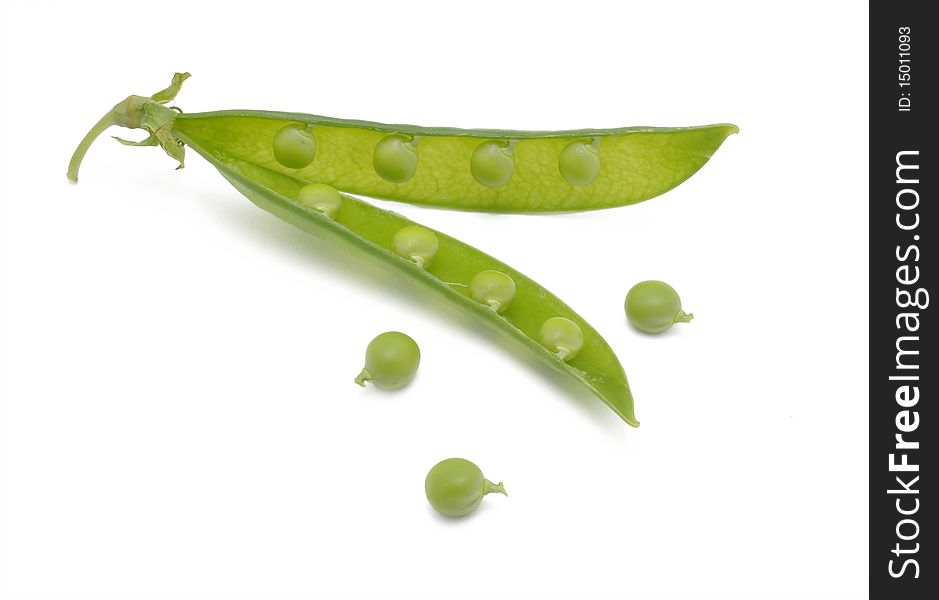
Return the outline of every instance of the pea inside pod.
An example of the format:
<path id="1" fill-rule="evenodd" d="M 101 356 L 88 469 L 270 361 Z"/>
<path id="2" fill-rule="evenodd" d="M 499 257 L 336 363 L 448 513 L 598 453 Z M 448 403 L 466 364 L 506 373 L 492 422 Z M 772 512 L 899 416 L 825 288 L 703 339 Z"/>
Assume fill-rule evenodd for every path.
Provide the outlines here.
<path id="1" fill-rule="evenodd" d="M 432 231 L 420 226 L 413 225 L 401 228 L 393 235 L 392 246 L 395 253 L 414 262 L 422 267 L 429 267 L 432 261 L 438 252 L 439 242 L 436 236 Z"/>
<path id="2" fill-rule="evenodd" d="M 561 151 L 558 163 L 558 169 L 565 180 L 572 185 L 579 186 L 586 186 L 590 184 L 596 179 L 600 172 L 599 138 L 595 138 L 592 142 L 574 141 L 570 143 Z"/>
<path id="3" fill-rule="evenodd" d="M 416 172 L 418 164 L 418 155 L 415 141 L 403 135 L 395 134 L 384 137 L 377 145 L 373 157 L 373 166 L 376 172 L 385 180 L 394 183 L 404 183 L 412 179 Z"/>
<path id="4" fill-rule="evenodd" d="M 341 197 L 337 190 L 329 185 L 318 183 L 311 183 L 304 186 L 299 190 L 297 199 L 300 204 L 304 206 L 318 211 L 329 217 L 334 217 L 341 207 L 342 201 Z"/>
<path id="5" fill-rule="evenodd" d="M 488 305 L 500 314 L 506 311 L 516 292 L 515 281 L 508 275 L 502 272 L 494 270 L 484 270 L 474 276 L 468 288 L 471 297 L 478 302 Z"/>
<path id="6" fill-rule="evenodd" d="M 499 188 L 504 186 L 511 180 L 515 166 L 515 161 L 511 142 L 497 141 L 491 141 L 482 142 L 473 152 L 470 166 L 473 177 L 480 183 L 491 188 Z"/>
<path id="7" fill-rule="evenodd" d="M 425 479 L 425 494 L 432 507 L 440 514 L 450 517 L 462 517 L 468 515 L 477 509 L 484 496 L 493 493 L 507 494 L 502 483 L 495 484 L 486 479 L 478 466 L 468 460 L 460 458 L 449 458 L 438 463 L 430 470 Z"/>
<path id="8" fill-rule="evenodd" d="M 569 319 L 557 316 L 546 320 L 540 330 L 542 341 L 548 349 L 555 353 L 562 360 L 569 361 L 574 359 L 584 344 L 583 332 L 579 326 Z"/>
<path id="9" fill-rule="evenodd" d="M 312 163 L 316 152 L 316 143 L 312 133 L 312 127 L 299 123 L 292 123 L 285 126 L 278 131 L 273 140 L 273 153 L 276 160 L 282 165 L 288 168 L 295 169 L 303 168 Z"/>

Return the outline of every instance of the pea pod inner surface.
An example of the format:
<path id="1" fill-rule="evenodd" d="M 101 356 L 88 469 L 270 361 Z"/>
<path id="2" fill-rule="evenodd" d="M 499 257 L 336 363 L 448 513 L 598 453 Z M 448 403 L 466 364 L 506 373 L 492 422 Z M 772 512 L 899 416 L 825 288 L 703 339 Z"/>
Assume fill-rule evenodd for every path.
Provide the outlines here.
<path id="1" fill-rule="evenodd" d="M 205 147 L 224 149 L 227 155 L 307 180 L 328 184 L 343 192 L 437 207 L 472 211 L 527 213 L 591 210 L 632 204 L 660 195 L 683 182 L 703 166 L 728 136 L 739 131 L 735 125 L 725 124 L 679 128 L 634 127 L 611 129 L 554 131 L 471 130 L 384 124 L 295 113 L 235 110 L 180 115 L 175 127 L 189 139 Z M 290 124 L 308 127 L 317 144 L 316 159 L 298 170 L 279 163 L 273 153 L 272 140 Z M 376 166 L 376 155 L 390 139 L 407 139 L 414 155 L 406 176 L 386 178 Z M 484 150 L 500 147 L 503 164 L 493 164 Z"/>

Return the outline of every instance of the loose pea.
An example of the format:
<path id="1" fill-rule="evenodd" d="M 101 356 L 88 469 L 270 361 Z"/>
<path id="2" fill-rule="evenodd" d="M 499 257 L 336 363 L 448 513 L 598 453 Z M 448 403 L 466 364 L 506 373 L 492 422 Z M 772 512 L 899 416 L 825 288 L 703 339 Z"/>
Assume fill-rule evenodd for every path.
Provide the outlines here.
<path id="1" fill-rule="evenodd" d="M 581 329 L 575 322 L 563 317 L 552 317 L 544 322 L 540 331 L 542 342 L 551 351 L 556 353 L 561 360 L 568 361 L 574 358 L 582 347 L 584 339 Z"/>
<path id="2" fill-rule="evenodd" d="M 413 379 L 420 362 L 420 349 L 414 340 L 405 334 L 393 331 L 381 334 L 373 339 L 369 344 L 366 351 L 365 366 L 355 380 L 358 385 L 365 387 L 365 382 L 370 381 L 382 389 L 389 390 L 397 389 L 406 385 Z"/>
<path id="3" fill-rule="evenodd" d="M 316 142 L 312 135 L 312 128 L 298 123 L 292 123 L 281 128 L 274 137 L 273 148 L 275 159 L 282 165 L 289 168 L 298 169 L 305 167 L 313 161 L 316 149 Z"/>
<path id="4" fill-rule="evenodd" d="M 575 186 L 585 186 L 593 182 L 599 174 L 600 168 L 600 159 L 597 147 L 599 140 L 594 140 L 593 144 L 580 141 L 574 141 L 570 143 L 561 151 L 558 163 L 559 171 L 566 181 Z"/>
<path id="5" fill-rule="evenodd" d="M 499 493 L 507 495 L 502 483 L 494 484 L 486 479 L 478 466 L 467 460 L 460 458 L 450 458 L 440 462 L 431 468 L 425 480 L 425 494 L 432 507 L 441 514 L 450 517 L 463 517 L 475 511 L 484 496 L 491 493 Z"/>
<path id="6" fill-rule="evenodd" d="M 436 235 L 431 231 L 423 227 L 413 225 L 401 228 L 394 235 L 392 241 L 393 250 L 398 255 L 413 261 L 422 267 L 428 267 L 438 251 L 438 241 Z"/>
<path id="7" fill-rule="evenodd" d="M 476 274 L 469 285 L 470 296 L 477 301 L 488 305 L 500 314 L 504 312 L 514 297 L 516 292 L 515 282 L 511 277 L 499 271 L 493 270 L 485 270 Z"/>
<path id="8" fill-rule="evenodd" d="M 305 207 L 314 209 L 329 217 L 333 217 L 340 209 L 342 202 L 342 198 L 336 189 L 328 185 L 319 183 L 310 183 L 301 188 L 298 194 L 298 202 Z"/>
<path id="9" fill-rule="evenodd" d="M 625 312 L 630 323 L 639 330 L 649 333 L 660 333 L 670 328 L 673 324 L 681 322 L 686 323 L 693 319 L 693 314 L 683 312 L 678 293 L 667 283 L 655 280 L 648 280 L 636 284 L 628 292 L 625 302 Z"/>
<path id="10" fill-rule="evenodd" d="M 416 146 L 410 138 L 399 134 L 385 136 L 376 146 L 373 157 L 373 167 L 382 178 L 393 183 L 403 183 L 409 181 L 414 175 L 417 168 L 418 158 Z"/>
<path id="11" fill-rule="evenodd" d="M 514 156 L 511 146 L 508 142 L 490 140 L 482 143 L 474 150 L 471 159 L 471 172 L 475 179 L 480 183 L 489 187 L 496 188 L 506 185 L 512 177 L 514 169 Z"/>

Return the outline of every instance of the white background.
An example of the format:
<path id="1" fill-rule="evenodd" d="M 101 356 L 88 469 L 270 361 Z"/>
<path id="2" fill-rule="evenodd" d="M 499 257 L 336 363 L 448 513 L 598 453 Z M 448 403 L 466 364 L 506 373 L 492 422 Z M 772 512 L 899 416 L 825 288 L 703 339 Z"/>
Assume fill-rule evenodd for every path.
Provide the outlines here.
<path id="1" fill-rule="evenodd" d="M 260 2 L 207 4 L 190 2 L 3 2 L 0 26 L 0 592 L 4 599 L 281 598 L 377 599 L 861 598 L 867 595 L 867 138 L 867 7 L 857 2 L 789 2 L 782 8 L 751 2 L 385 2 Z M 194 152 L 182 172 L 157 148 L 123 148 L 105 136 L 90 150 L 77 187 L 64 178 L 69 154 L 88 128 L 117 101 L 164 88 L 175 69 L 193 72 L 177 101 L 185 111 L 256 108 L 429 125 L 531 129 L 736 123 L 740 128 L 697 175 L 670 193 L 640 205 L 592 213 L 545 216 L 479 215 L 377 203 L 464 240 L 514 265 L 566 300 L 605 335 L 631 377 L 641 429 L 631 429 L 589 395 L 402 278 L 284 224 L 246 201 Z M 451 455 L 470 458 L 511 495 L 487 498 L 474 516 L 454 523 L 435 516 L 423 497 L 423 477 L 435 462 Z M 400 394 L 354 386 L 368 340 L 389 328 L 406 331 L 420 343 L 424 358 L 417 380 Z M 657 337 L 640 335 L 626 324 L 621 302 L 631 284 L 649 277 L 671 281 L 696 320 Z"/>

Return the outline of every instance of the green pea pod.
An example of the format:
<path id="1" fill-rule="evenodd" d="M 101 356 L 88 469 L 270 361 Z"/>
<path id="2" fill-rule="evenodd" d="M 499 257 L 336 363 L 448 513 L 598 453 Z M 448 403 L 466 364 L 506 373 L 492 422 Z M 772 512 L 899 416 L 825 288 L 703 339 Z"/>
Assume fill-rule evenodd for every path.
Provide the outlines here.
<path id="1" fill-rule="evenodd" d="M 174 128 L 193 142 L 224 151 L 226 155 L 306 180 L 327 184 L 343 192 L 443 208 L 489 212 L 530 213 L 582 211 L 633 204 L 659 195 L 682 183 L 704 165 L 728 136 L 739 131 L 735 125 L 725 124 L 679 128 L 639 127 L 558 131 L 525 131 L 441 128 L 384 124 L 295 113 L 234 110 L 179 115 Z M 173 155 L 182 162 L 181 152 Z"/>
<path id="2" fill-rule="evenodd" d="M 111 124 L 147 129 L 170 156 L 177 156 L 183 144 L 187 144 L 211 163 L 237 189 L 258 206 L 305 231 L 330 238 L 353 249 L 358 249 L 460 306 L 479 320 L 516 339 L 548 365 L 577 380 L 599 397 L 628 424 L 637 426 L 630 389 L 623 369 L 614 353 L 600 335 L 581 317 L 554 295 L 521 273 L 490 256 L 445 234 L 421 227 L 400 215 L 380 209 L 351 196 L 342 195 L 339 209 L 326 211 L 302 204 L 300 191 L 311 183 L 301 172 L 288 173 L 272 168 L 265 159 L 248 160 L 231 154 L 231 148 L 208 146 L 179 127 L 180 114 L 161 105 L 174 97 L 164 90 L 158 98 L 132 96 L 116 106 L 88 134 L 76 150 L 69 167 L 69 178 L 75 182 L 82 158 L 93 140 Z M 495 288 L 502 303 L 491 305 L 485 293 L 475 298 L 469 291 L 475 276 L 486 271 L 496 271 L 511 279 L 515 287 L 509 303 L 498 284 Z M 560 317 L 581 333 L 577 348 L 564 347 L 565 332 L 545 334 L 546 325 Z M 411 246 L 397 244 L 396 237 L 402 230 L 423 233 L 412 238 L 425 256 L 409 256 Z M 436 243 L 431 256 L 422 244 L 427 233 L 435 237 Z M 177 75 L 173 82 L 177 90 L 185 76 Z"/>
<path id="3" fill-rule="evenodd" d="M 231 156 L 259 164 L 278 172 L 328 184 L 343 192 L 442 208 L 490 212 L 519 213 L 569 212 L 607 208 L 637 203 L 659 195 L 679 185 L 702 167 L 730 134 L 738 132 L 737 126 L 726 124 L 681 128 L 638 127 L 614 129 L 541 132 L 478 130 L 391 125 L 302 114 L 240 110 L 184 114 L 177 119 L 177 130 L 201 145 L 224 149 Z M 272 142 L 286 127 L 306 127 L 317 146 L 315 159 L 297 169 L 293 163 L 276 159 Z"/>

